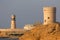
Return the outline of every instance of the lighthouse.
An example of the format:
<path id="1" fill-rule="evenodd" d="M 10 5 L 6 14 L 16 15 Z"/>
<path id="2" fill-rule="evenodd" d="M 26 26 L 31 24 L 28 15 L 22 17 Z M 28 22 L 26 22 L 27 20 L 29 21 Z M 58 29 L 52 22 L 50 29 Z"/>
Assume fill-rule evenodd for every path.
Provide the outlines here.
<path id="1" fill-rule="evenodd" d="M 16 17 L 17 16 L 13 15 L 11 17 L 11 29 L 16 29 Z"/>
<path id="2" fill-rule="evenodd" d="M 44 23 L 44 25 L 49 24 L 55 22 L 56 22 L 56 7 L 44 7 L 43 10 L 44 16 L 43 14 L 44 18 L 43 22 L 44 21 L 43 25 Z"/>

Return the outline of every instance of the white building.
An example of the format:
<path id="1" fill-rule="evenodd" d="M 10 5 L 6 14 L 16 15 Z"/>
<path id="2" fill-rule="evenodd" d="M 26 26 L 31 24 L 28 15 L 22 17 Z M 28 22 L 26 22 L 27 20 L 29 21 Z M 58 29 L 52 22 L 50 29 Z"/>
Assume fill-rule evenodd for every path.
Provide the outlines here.
<path id="1" fill-rule="evenodd" d="M 26 30 L 30 30 L 34 28 L 35 27 L 31 24 L 28 24 L 24 26 L 25 31 Z"/>

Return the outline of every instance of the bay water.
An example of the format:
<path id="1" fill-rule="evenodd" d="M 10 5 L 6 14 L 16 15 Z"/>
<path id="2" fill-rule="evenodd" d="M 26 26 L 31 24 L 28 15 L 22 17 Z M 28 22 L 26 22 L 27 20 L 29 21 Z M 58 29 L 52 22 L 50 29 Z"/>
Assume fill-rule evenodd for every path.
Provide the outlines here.
<path id="1" fill-rule="evenodd" d="M 18 38 L 0 38 L 0 40 L 18 40 Z"/>

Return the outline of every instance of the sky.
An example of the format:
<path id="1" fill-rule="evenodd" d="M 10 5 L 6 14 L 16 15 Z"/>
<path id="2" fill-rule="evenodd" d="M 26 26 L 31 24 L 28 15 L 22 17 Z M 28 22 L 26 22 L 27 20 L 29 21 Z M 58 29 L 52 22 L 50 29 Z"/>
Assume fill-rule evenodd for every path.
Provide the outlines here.
<path id="1" fill-rule="evenodd" d="M 0 0 L 0 28 L 10 28 L 11 15 L 14 14 L 16 15 L 16 24 L 17 28 L 23 28 L 25 26 L 23 25 L 30 24 L 34 24 L 32 23 L 36 22 L 40 21 L 42 24 L 43 20 L 43 7 L 46 6 L 55 6 L 57 8 L 56 13 L 56 21 L 59 22 L 60 22 L 60 0 Z"/>

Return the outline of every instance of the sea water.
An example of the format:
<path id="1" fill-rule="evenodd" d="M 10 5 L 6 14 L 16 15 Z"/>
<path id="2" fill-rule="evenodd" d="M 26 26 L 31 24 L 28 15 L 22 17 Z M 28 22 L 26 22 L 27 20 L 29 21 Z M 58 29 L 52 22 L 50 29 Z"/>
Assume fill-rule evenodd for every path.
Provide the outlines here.
<path id="1" fill-rule="evenodd" d="M 18 40 L 18 38 L 0 38 L 0 40 Z"/>

